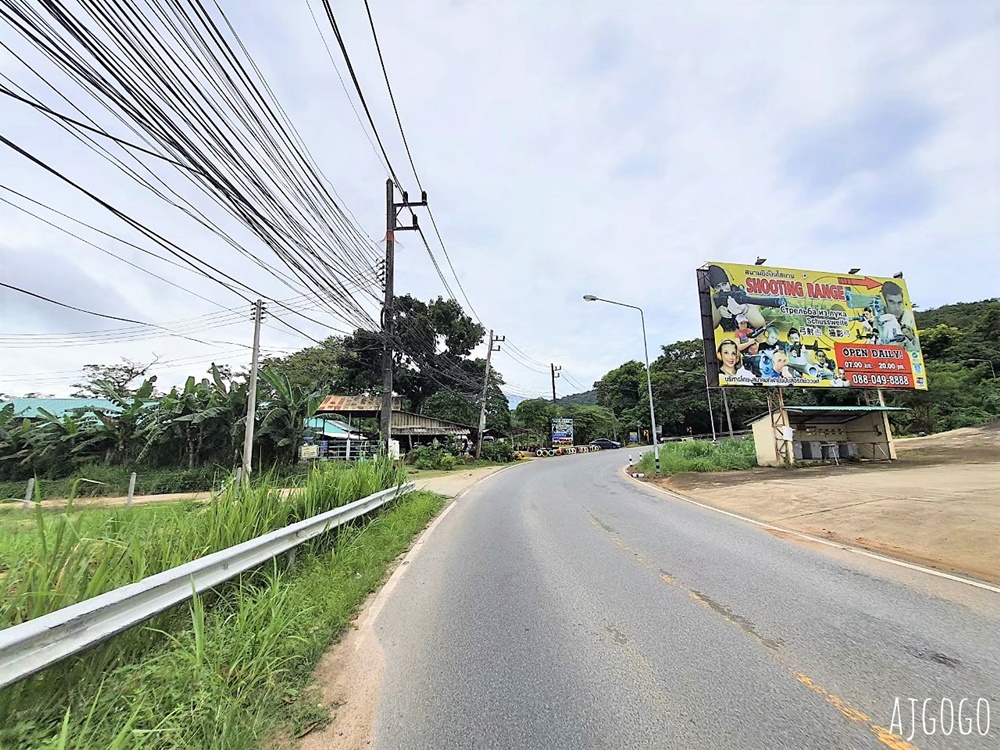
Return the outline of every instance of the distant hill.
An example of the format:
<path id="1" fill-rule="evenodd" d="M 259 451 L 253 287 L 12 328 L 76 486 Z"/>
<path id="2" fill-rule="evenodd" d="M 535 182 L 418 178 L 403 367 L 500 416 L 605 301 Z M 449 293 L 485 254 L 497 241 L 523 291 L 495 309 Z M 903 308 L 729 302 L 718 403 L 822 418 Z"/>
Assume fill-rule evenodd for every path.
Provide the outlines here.
<path id="1" fill-rule="evenodd" d="M 559 405 L 598 405 L 598 395 L 596 389 L 592 389 L 581 393 L 571 394 L 557 399 L 556 403 Z"/>
<path id="2" fill-rule="evenodd" d="M 949 304 L 923 311 L 915 311 L 915 317 L 918 328 L 922 330 L 935 327 L 940 324 L 950 325 L 964 331 L 968 331 L 975 327 L 976 323 L 982 320 L 985 312 L 992 308 L 1000 307 L 1000 299 L 995 298 L 974 302 L 968 302 Z"/>

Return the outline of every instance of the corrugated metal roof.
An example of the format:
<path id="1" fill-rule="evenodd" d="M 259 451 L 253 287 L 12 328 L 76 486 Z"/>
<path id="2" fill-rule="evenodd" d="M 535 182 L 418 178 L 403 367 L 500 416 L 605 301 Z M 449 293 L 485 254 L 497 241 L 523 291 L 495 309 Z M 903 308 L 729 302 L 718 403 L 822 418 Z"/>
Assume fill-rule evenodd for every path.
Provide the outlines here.
<path id="1" fill-rule="evenodd" d="M 77 409 L 99 410 L 118 413 L 121 409 L 109 400 L 98 398 L 15 398 L 0 404 L 0 409 L 7 407 L 9 403 L 14 405 L 14 412 L 16 416 L 29 419 L 40 418 L 39 409 L 43 409 L 57 417 L 61 417 L 66 414 Z"/>
<path id="2" fill-rule="evenodd" d="M 381 397 L 330 395 L 323 399 L 316 413 L 329 412 L 347 414 L 365 414 L 378 413 L 381 408 Z M 392 409 L 397 410 L 401 409 L 402 402 L 400 398 L 392 398 Z"/>
<path id="3" fill-rule="evenodd" d="M 342 421 L 334 419 L 321 417 L 306 420 L 306 426 L 310 429 L 321 432 L 325 437 L 334 438 L 347 439 L 349 435 L 351 439 L 368 439 L 365 435 L 354 427 Z"/>
<path id="4" fill-rule="evenodd" d="M 809 405 L 796 406 L 786 405 L 784 410 L 789 411 L 816 412 L 862 412 L 860 413 L 887 411 L 904 411 L 909 410 L 905 407 L 877 406 L 857 406 L 847 405 L 841 406 L 833 405 L 829 406 Z"/>

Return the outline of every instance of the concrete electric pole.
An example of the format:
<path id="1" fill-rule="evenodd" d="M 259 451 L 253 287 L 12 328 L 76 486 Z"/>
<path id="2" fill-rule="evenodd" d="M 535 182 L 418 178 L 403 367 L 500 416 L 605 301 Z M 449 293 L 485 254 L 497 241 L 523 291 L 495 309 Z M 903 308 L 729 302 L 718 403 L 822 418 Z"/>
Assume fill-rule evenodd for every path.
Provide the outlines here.
<path id="1" fill-rule="evenodd" d="M 486 403 L 488 388 L 491 363 L 491 356 L 493 351 L 500 351 L 499 343 L 505 341 L 505 337 L 501 336 L 494 336 L 493 330 L 490 330 L 489 335 L 484 381 L 479 422 L 479 429 L 475 457 L 477 460 L 480 458 L 486 421 Z"/>
<path id="2" fill-rule="evenodd" d="M 395 203 L 395 186 L 392 179 L 386 179 L 386 241 L 385 262 L 384 303 L 382 313 L 383 348 L 382 365 L 383 375 L 380 420 L 382 439 L 386 453 L 390 454 L 393 377 L 392 367 L 394 324 L 394 235 L 395 231 L 418 230 L 419 226 L 416 214 L 412 214 L 412 224 L 408 226 L 398 226 L 398 213 L 401 209 L 427 205 L 426 191 L 422 192 L 420 202 L 409 203 L 407 192 L 402 191 L 402 203 Z"/>
<path id="3" fill-rule="evenodd" d="M 556 394 L 556 387 L 555 382 L 556 378 L 560 377 L 559 373 L 562 368 L 551 363 L 552 391 L 552 403 L 556 404 L 557 399 Z"/>
<path id="4" fill-rule="evenodd" d="M 260 298 L 253 304 L 254 326 L 254 332 L 251 370 L 248 391 L 248 400 L 240 481 L 245 482 L 249 480 L 252 467 L 252 447 L 255 423 L 256 401 L 259 361 L 260 329 L 265 306 Z"/>

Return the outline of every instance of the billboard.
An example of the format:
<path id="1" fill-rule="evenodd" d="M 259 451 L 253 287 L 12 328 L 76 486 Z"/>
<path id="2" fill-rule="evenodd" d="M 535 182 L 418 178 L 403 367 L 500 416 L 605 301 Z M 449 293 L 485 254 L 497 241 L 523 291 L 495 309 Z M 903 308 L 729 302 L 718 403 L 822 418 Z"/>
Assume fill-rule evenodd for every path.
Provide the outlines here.
<path id="1" fill-rule="evenodd" d="M 573 420 L 564 418 L 553 418 L 551 426 L 552 434 L 552 446 L 563 445 L 574 446 L 573 427 Z"/>
<path id="2" fill-rule="evenodd" d="M 887 388 L 927 390 L 927 378 L 909 294 L 902 278 L 885 278 L 730 263 L 711 263 L 697 271 L 708 379 L 711 386 L 774 386 Z"/>

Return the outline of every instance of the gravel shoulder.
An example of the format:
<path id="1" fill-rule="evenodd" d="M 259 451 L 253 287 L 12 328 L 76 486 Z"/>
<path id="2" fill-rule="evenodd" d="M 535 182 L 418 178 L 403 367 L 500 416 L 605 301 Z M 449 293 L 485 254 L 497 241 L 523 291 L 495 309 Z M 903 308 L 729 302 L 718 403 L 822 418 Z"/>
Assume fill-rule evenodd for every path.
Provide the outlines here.
<path id="1" fill-rule="evenodd" d="M 750 471 L 712 474 L 682 474 L 654 481 L 666 488 L 712 506 L 818 536 L 850 544 L 938 569 L 1000 584 L 1000 423 L 977 428 L 966 428 L 932 436 L 897 440 L 898 460 L 893 463 L 828 465 L 787 470 L 758 468 Z"/>

